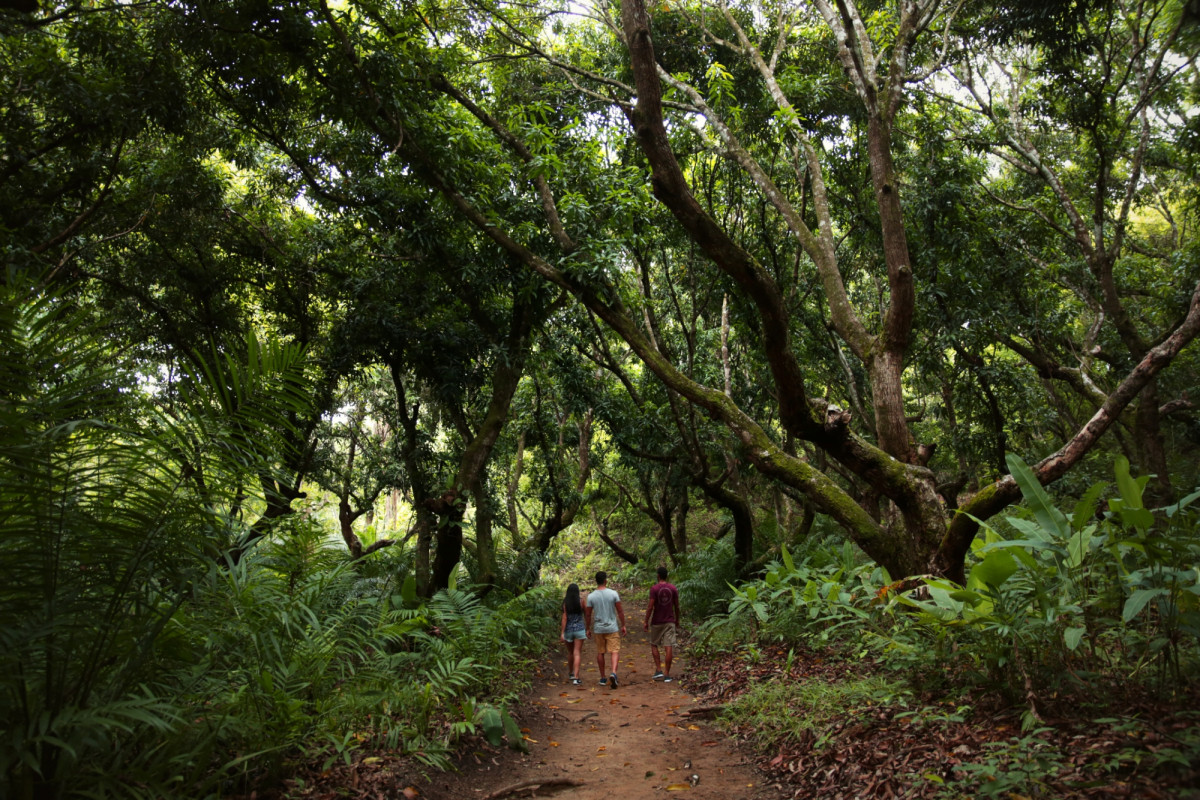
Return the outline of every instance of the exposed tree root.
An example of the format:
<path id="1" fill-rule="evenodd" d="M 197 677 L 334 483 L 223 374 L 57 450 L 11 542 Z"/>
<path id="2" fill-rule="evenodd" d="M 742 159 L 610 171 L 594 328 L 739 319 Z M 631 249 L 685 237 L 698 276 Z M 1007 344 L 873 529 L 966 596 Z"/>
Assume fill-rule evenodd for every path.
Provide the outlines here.
<path id="1" fill-rule="evenodd" d="M 550 778 L 525 781 L 508 786 L 484 796 L 479 800 L 494 800 L 526 790 L 535 790 L 539 788 L 554 787 L 573 787 L 582 786 L 583 782 L 578 780 L 561 778 Z"/>

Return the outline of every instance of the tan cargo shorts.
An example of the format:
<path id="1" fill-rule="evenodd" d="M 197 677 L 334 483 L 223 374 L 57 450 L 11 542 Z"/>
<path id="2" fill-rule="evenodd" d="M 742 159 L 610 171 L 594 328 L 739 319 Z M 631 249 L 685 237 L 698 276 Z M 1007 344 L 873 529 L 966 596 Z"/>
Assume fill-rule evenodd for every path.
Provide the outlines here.
<path id="1" fill-rule="evenodd" d="M 676 646 L 677 642 L 676 623 L 651 624 L 650 633 L 650 642 L 653 646 L 672 647 Z"/>
<path id="2" fill-rule="evenodd" d="M 619 633 L 593 633 L 598 654 L 610 653 L 618 653 L 620 650 L 620 637 Z"/>

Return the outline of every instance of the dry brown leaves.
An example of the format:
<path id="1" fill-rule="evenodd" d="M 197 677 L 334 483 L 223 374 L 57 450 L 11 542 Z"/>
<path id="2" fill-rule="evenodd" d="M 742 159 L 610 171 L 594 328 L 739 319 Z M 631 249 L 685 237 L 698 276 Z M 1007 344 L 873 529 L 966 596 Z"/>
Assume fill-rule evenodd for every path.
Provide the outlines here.
<path id="1" fill-rule="evenodd" d="M 1042 731 L 1030 739 L 1020 731 L 1021 708 L 1004 707 L 996 697 L 976 692 L 958 700 L 975 708 L 968 721 L 920 722 L 916 717 L 896 716 L 898 709 L 877 708 L 836 720 L 819 748 L 813 737 L 761 757 L 759 765 L 797 798 L 933 798 L 955 783 L 967 791 L 969 777 L 962 765 L 997 761 L 998 750 L 1029 756 L 1032 747 L 1050 755 L 1056 765 L 1050 770 L 1034 770 L 1038 781 L 1000 796 L 1035 796 L 1077 800 L 1108 800 L 1118 798 L 1200 798 L 1200 763 L 1155 765 L 1155 754 L 1179 748 L 1183 732 L 1200 724 L 1200 687 L 1192 686 L 1188 696 L 1165 700 L 1104 687 L 1090 690 L 1087 697 L 1054 697 L 1044 701 Z M 764 648 L 763 658 L 749 667 L 738 655 L 693 662 L 686 685 L 703 702 L 732 702 L 754 682 L 782 675 L 787 656 L 783 648 Z M 843 662 L 828 652 L 797 653 L 787 679 L 835 681 L 876 670 L 875 664 Z M 1112 723 L 1096 723 L 1099 718 L 1136 718 L 1140 722 L 1132 732 Z M 734 734 L 752 746 L 756 731 L 735 729 Z M 938 698 L 929 697 L 919 702 L 937 705 Z"/>

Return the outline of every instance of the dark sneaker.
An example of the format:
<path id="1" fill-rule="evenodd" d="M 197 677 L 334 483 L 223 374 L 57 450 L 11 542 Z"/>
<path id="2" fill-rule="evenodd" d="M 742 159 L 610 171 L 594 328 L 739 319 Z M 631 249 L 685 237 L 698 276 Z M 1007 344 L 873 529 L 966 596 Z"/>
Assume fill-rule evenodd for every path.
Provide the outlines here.
<path id="1" fill-rule="evenodd" d="M 605 678 L 601 678 L 598 685 L 601 686 L 607 686 L 608 682 L 609 681 Z"/>
<path id="2" fill-rule="evenodd" d="M 618 681 L 616 673 L 611 673 L 609 679 L 609 684 L 612 689 L 616 689 L 618 686 Z"/>
<path id="3" fill-rule="evenodd" d="M 656 671 L 653 676 L 653 680 L 660 681 L 664 679 L 664 673 L 660 671 Z"/>
<path id="4" fill-rule="evenodd" d="M 574 685 L 578 686 L 582 683 L 580 679 L 576 677 L 571 677 L 570 682 Z"/>
<path id="5" fill-rule="evenodd" d="M 672 682 L 672 678 L 668 676 L 664 676 L 661 680 L 665 683 L 669 683 Z"/>

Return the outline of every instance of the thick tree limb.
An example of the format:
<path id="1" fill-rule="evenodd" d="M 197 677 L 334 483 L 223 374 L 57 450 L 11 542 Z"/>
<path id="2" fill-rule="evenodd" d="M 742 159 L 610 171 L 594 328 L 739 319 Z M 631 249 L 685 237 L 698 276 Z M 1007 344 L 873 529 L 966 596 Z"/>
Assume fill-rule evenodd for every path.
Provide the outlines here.
<path id="1" fill-rule="evenodd" d="M 1196 285 L 1186 318 L 1166 340 L 1149 351 L 1076 435 L 1061 448 L 1037 464 L 1032 470 L 1043 485 L 1059 479 L 1080 460 L 1117 419 L 1119 415 L 1138 394 L 1186 346 L 1200 333 L 1200 284 Z M 978 529 L 978 524 L 973 517 L 984 521 L 1020 498 L 1020 490 L 1012 476 L 1008 475 L 971 497 L 962 507 L 962 513 L 955 517 L 949 527 L 938 556 L 939 564 L 961 563 Z"/>

